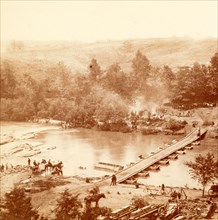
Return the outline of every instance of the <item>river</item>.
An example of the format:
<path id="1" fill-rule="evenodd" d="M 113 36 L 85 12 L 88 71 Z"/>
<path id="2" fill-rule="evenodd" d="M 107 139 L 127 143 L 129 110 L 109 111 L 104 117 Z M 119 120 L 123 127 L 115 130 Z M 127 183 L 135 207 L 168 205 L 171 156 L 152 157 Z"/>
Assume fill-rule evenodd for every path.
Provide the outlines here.
<path id="1" fill-rule="evenodd" d="M 49 155 L 44 155 L 54 160 L 61 159 L 64 163 L 64 175 L 96 176 L 109 174 L 102 171 L 97 171 L 93 169 L 94 164 L 100 161 L 112 163 L 121 165 L 125 165 L 138 160 L 139 154 L 146 155 L 167 143 L 171 143 L 174 139 L 178 140 L 183 137 L 181 136 L 149 135 L 145 136 L 138 133 L 128 134 L 112 132 L 95 131 L 83 129 L 77 129 L 79 130 L 65 131 L 51 131 L 42 133 L 38 138 L 41 141 L 51 146 L 57 146 L 57 148 L 49 153 Z M 170 165 L 166 166 L 162 166 L 160 172 L 150 172 L 150 177 L 144 179 L 140 179 L 139 181 L 147 184 L 156 185 L 164 184 L 170 186 L 185 186 L 199 188 L 200 186 L 197 182 L 190 178 L 189 170 L 184 163 L 189 160 L 194 160 L 194 157 L 199 154 L 205 154 L 208 152 L 212 152 L 217 153 L 216 146 L 216 140 L 208 139 L 204 139 L 199 146 L 195 146 L 193 150 L 188 150 L 185 155 L 179 155 L 179 159 L 170 161 Z M 87 168 L 83 170 L 78 168 L 80 166 Z"/>
<path id="2" fill-rule="evenodd" d="M 139 155 L 145 156 L 165 144 L 172 143 L 173 140 L 179 140 L 183 136 L 149 135 L 146 136 L 139 133 L 129 133 L 107 132 L 84 129 L 75 129 L 65 130 L 59 129 L 57 130 L 48 130 L 40 132 L 38 134 L 35 138 L 30 140 L 30 141 L 42 143 L 47 146 L 53 149 L 51 150 L 42 152 L 36 156 L 31 157 L 32 162 L 35 159 L 39 161 L 43 159 L 54 161 L 61 160 L 64 164 L 63 173 L 67 176 L 77 175 L 85 177 L 89 177 L 107 175 L 112 173 L 94 170 L 94 165 L 100 161 L 122 165 L 126 165 L 137 160 Z M 139 181 L 147 184 L 156 185 L 161 185 L 162 183 L 168 186 L 186 186 L 198 188 L 201 186 L 190 177 L 188 168 L 184 164 L 185 161 L 194 160 L 194 157 L 199 154 L 205 154 L 208 152 L 213 152 L 217 155 L 217 139 L 209 139 L 205 138 L 199 146 L 195 146 L 193 150 L 188 150 L 185 155 L 179 155 L 179 159 L 170 161 L 170 165 L 166 166 L 162 166 L 160 172 L 150 172 L 150 177 L 144 179 L 140 179 Z M 23 164 L 27 164 L 27 158 L 19 157 L 15 158 L 15 155 L 12 155 L 13 159 Z M 79 169 L 80 166 L 87 169 Z M 15 128 L 15 130 L 19 128 L 19 126 Z M 29 126 L 27 123 L 25 126 Z M 3 145 L 2 147 L 8 147 Z"/>

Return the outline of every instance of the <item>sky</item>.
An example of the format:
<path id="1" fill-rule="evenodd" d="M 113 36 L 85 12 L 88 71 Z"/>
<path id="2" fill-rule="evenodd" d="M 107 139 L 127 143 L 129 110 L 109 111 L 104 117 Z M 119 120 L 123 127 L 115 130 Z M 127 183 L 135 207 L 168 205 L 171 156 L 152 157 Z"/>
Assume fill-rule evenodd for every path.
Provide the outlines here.
<path id="1" fill-rule="evenodd" d="M 34 40 L 43 41 L 57 40 L 80 41 L 90 42 L 102 40 L 119 40 L 141 38 L 146 38 L 185 37 L 200 38 L 213 37 L 217 38 L 217 22 L 218 18 L 217 11 L 217 0 L 173 1 L 86 1 L 53 1 L 49 0 L 45 1 L 23 1 L 1 0 L 1 40 Z"/>

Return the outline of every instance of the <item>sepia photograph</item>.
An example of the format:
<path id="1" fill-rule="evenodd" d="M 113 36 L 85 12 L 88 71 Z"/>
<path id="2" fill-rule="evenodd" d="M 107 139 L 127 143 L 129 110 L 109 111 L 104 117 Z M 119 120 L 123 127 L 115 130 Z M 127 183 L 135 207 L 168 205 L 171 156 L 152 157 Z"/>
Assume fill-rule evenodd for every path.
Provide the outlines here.
<path id="1" fill-rule="evenodd" d="M 218 0 L 212 0 L 84 0 L 0 0 L 1 41 L 0 48 L 1 52 L 0 129 L 0 220 L 189 220 L 218 219 Z"/>

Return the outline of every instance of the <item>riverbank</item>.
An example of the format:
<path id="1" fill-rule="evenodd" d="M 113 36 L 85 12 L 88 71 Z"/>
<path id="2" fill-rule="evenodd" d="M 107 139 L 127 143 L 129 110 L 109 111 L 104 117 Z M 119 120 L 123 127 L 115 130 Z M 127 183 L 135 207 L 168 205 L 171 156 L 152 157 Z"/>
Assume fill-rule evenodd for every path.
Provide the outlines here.
<path id="1" fill-rule="evenodd" d="M 94 186 L 89 183 L 86 183 L 85 180 L 77 177 L 51 176 L 32 176 L 28 167 L 18 167 L 13 170 L 15 172 L 8 171 L 3 174 L 1 180 L 1 197 L 2 199 L 4 194 L 12 189 L 14 185 L 18 187 L 23 187 L 26 189 L 31 189 L 26 192 L 28 196 L 30 196 L 33 207 L 42 215 L 50 220 L 54 219 L 57 200 L 65 189 L 69 189 L 69 192 L 75 195 L 79 193 L 79 199 L 85 208 L 84 198 L 88 195 L 90 190 Z M 182 190 L 177 187 L 173 187 L 165 186 L 165 193 L 163 194 L 160 186 L 142 185 L 137 188 L 132 185 L 127 185 L 122 184 L 118 185 L 112 186 L 109 185 L 100 187 L 100 192 L 105 194 L 106 198 L 102 198 L 99 202 L 99 207 L 107 207 L 114 211 L 131 204 L 134 198 L 143 198 L 150 204 L 164 205 L 171 198 L 170 194 L 174 191 L 180 192 Z M 209 204 L 206 202 L 210 199 L 207 197 L 203 198 L 201 197 L 202 191 L 197 189 L 183 188 L 181 195 L 181 206 L 183 207 L 182 212 L 183 216 L 189 217 L 198 214 L 198 218 L 190 218 L 200 220 L 202 216 L 206 216 L 209 209 Z M 212 219 L 216 219 L 218 213 L 216 213 Z M 79 186 L 80 191 L 77 190 Z M 218 202 L 216 198 L 215 202 Z"/>
<path id="2" fill-rule="evenodd" d="M 19 140 L 24 140 L 34 138 L 40 132 L 47 130 L 61 129 L 60 127 L 56 126 L 40 124 L 35 123 L 23 122 L 4 122 L 2 120 L 0 124 L 1 128 L 1 133 L 0 145 L 7 144 L 7 143 Z"/>

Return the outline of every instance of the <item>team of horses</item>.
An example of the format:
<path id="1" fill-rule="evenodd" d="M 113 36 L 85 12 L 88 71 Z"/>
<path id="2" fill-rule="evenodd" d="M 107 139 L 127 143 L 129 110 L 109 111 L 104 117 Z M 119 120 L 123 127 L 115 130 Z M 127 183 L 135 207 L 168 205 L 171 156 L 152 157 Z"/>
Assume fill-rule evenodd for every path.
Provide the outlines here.
<path id="1" fill-rule="evenodd" d="M 35 174 L 42 173 L 49 174 L 49 173 L 53 175 L 63 175 L 63 171 L 62 170 L 63 166 L 63 162 L 61 161 L 57 163 L 51 163 L 50 159 L 47 163 L 47 161 L 43 159 L 41 163 L 36 163 L 34 160 L 33 166 L 30 166 L 33 173 Z"/>

